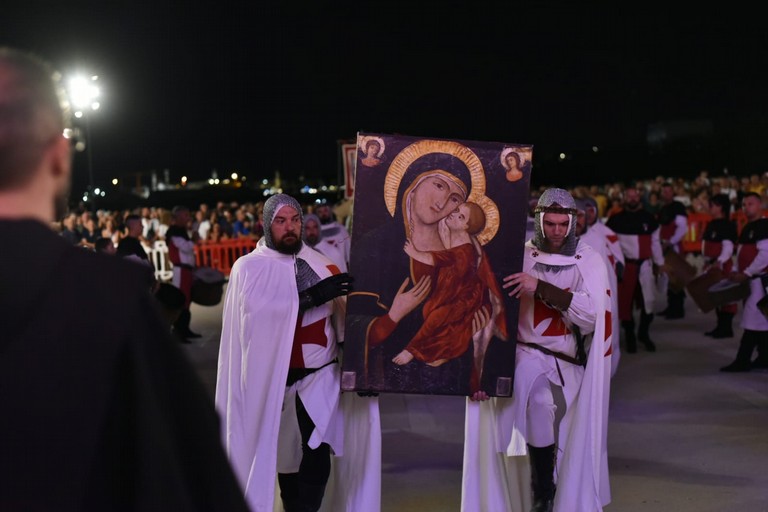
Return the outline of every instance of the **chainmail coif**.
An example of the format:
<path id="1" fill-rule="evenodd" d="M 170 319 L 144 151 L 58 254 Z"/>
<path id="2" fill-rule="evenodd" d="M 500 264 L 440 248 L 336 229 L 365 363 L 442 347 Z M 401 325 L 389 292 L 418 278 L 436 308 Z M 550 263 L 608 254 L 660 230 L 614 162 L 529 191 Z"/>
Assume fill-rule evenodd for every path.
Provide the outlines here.
<path id="1" fill-rule="evenodd" d="M 541 196 L 534 211 L 535 223 L 535 234 L 532 240 L 533 244 L 542 251 L 547 251 L 546 239 L 543 229 L 543 217 L 545 213 L 556 213 L 568 215 L 569 221 L 568 231 L 565 242 L 562 249 L 559 254 L 570 256 L 575 254 L 578 241 L 575 233 L 576 229 L 575 216 L 577 212 L 576 204 L 572 196 L 566 190 L 558 188 L 549 188 Z"/>
<path id="2" fill-rule="evenodd" d="M 267 199 L 264 205 L 263 211 L 264 227 L 264 235 L 266 246 L 272 249 L 276 249 L 272 238 L 271 229 L 271 225 L 278 211 L 284 206 L 290 206 L 296 210 L 299 214 L 301 222 L 301 232 L 297 234 L 301 240 L 303 237 L 303 229 L 304 221 L 302 209 L 300 203 L 294 198 L 286 194 L 276 194 Z"/>

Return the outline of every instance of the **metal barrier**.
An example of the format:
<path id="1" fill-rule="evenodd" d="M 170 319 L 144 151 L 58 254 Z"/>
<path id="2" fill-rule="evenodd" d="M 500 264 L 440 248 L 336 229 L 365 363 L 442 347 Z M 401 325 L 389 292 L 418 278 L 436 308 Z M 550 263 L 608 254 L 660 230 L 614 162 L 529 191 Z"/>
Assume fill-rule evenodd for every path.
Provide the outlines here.
<path id="1" fill-rule="evenodd" d="M 237 259 L 255 249 L 257 240 L 249 238 L 235 238 L 212 243 L 208 242 L 204 242 L 195 246 L 196 262 L 197 266 L 204 266 L 213 268 L 223 273 L 224 275 L 229 276 L 232 266 Z"/>

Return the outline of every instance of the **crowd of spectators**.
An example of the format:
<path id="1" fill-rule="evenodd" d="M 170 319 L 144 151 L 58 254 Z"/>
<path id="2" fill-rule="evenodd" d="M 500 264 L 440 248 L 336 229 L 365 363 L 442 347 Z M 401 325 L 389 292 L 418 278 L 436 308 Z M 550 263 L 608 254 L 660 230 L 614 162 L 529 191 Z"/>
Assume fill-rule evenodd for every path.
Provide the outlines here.
<path id="1" fill-rule="evenodd" d="M 70 212 L 62 219 L 56 223 L 55 228 L 60 234 L 74 245 L 95 249 L 97 240 L 103 238 L 111 241 L 114 247 L 118 247 L 121 241 L 129 235 L 125 220 L 133 214 L 141 219 L 142 229 L 138 238 L 142 244 L 149 248 L 157 241 L 164 241 L 166 232 L 171 224 L 171 210 L 166 208 L 144 206 L 120 211 L 98 210 L 94 212 L 84 208 Z M 208 204 L 201 204 L 193 211 L 192 220 L 188 228 L 191 239 L 198 243 L 213 243 L 228 239 L 245 238 L 259 239 L 263 235 L 262 210 L 263 202 L 250 202 L 242 204 L 218 202 L 214 208 L 210 208 Z"/>
<path id="2" fill-rule="evenodd" d="M 597 202 L 600 218 L 606 218 L 620 210 L 625 189 L 636 185 L 645 191 L 642 199 L 645 208 L 652 213 L 657 212 L 661 205 L 661 186 L 666 183 L 672 183 L 675 191 L 675 199 L 684 205 L 689 214 L 709 212 L 709 198 L 718 194 L 725 194 L 730 198 L 734 211 L 739 212 L 742 197 L 745 192 L 756 192 L 762 197 L 764 207 L 768 212 L 768 173 L 737 177 L 725 174 L 714 177 L 702 170 L 693 180 L 660 176 L 653 179 L 620 181 L 598 185 L 572 187 L 568 190 L 577 198 L 591 197 Z M 170 210 L 162 207 L 141 207 L 120 211 L 100 210 L 93 212 L 83 209 L 70 212 L 55 225 L 56 230 L 73 244 L 95 249 L 98 238 L 110 239 L 116 248 L 127 234 L 125 220 L 128 215 L 139 215 L 142 222 L 141 242 L 150 249 L 157 240 L 163 240 L 170 221 Z M 245 237 L 257 240 L 263 235 L 263 201 L 241 203 L 217 202 L 214 208 L 205 203 L 192 210 L 192 219 L 189 226 L 189 237 L 197 243 L 204 244 Z M 339 204 L 334 210 L 342 223 L 351 229 L 351 209 L 346 201 Z M 531 197 L 534 201 L 548 186 L 531 188 Z M 316 208 L 313 203 L 304 203 L 304 213 L 310 213 Z"/>
<path id="3" fill-rule="evenodd" d="M 692 181 L 681 178 L 658 176 L 654 179 L 619 181 L 602 185 L 582 186 L 573 187 L 570 191 L 577 198 L 591 197 L 597 201 L 600 216 L 605 218 L 620 210 L 624 193 L 627 187 L 636 185 L 645 192 L 642 199 L 645 209 L 654 214 L 661 208 L 661 189 L 663 184 L 671 183 L 675 192 L 674 199 L 683 203 L 688 213 L 709 213 L 709 199 L 715 195 L 726 194 L 731 201 L 734 211 L 740 210 L 741 200 L 745 192 L 754 192 L 762 196 L 764 208 L 768 208 L 768 173 L 737 177 L 726 174 L 711 177 L 709 171 L 701 171 Z M 544 186 L 532 191 L 533 198 L 537 198 L 548 186 Z"/>

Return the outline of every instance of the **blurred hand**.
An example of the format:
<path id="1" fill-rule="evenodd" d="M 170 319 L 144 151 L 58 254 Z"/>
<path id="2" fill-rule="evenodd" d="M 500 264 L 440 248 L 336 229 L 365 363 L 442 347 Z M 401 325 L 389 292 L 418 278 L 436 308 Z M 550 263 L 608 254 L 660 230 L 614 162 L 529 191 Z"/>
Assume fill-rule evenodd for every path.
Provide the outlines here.
<path id="1" fill-rule="evenodd" d="M 480 401 L 487 401 L 490 397 L 483 391 L 477 391 L 470 396 L 470 400 L 475 402 Z"/>

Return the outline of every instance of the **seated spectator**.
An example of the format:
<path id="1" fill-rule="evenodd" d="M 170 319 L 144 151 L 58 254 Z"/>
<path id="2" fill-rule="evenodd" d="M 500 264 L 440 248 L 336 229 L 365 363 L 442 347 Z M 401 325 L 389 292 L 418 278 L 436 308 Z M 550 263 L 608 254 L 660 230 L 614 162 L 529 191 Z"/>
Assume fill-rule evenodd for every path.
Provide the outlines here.
<path id="1" fill-rule="evenodd" d="M 236 221 L 232 224 L 233 238 L 252 238 L 251 229 L 251 222 L 247 217 L 244 210 L 240 209 L 236 211 Z"/>
<path id="2" fill-rule="evenodd" d="M 193 221 L 192 228 L 193 233 L 196 232 L 199 240 L 207 240 L 208 236 L 211 226 L 210 220 L 205 217 L 205 213 L 203 210 L 199 210 L 194 213 L 195 220 Z"/>
<path id="3" fill-rule="evenodd" d="M 89 248 L 94 249 L 94 245 L 97 239 L 101 237 L 101 232 L 97 229 L 96 222 L 93 218 L 89 216 L 85 222 L 85 224 L 81 233 L 81 245 L 85 246 Z"/>
<path id="4" fill-rule="evenodd" d="M 212 224 L 211 229 L 209 233 L 208 242 L 212 243 L 216 243 L 231 238 L 227 234 L 223 232 L 221 224 L 217 222 Z"/>
<path id="5" fill-rule="evenodd" d="M 73 245 L 78 245 L 81 240 L 80 234 L 76 230 L 76 214 L 70 212 L 61 220 L 61 230 L 59 234 L 66 240 Z"/>

